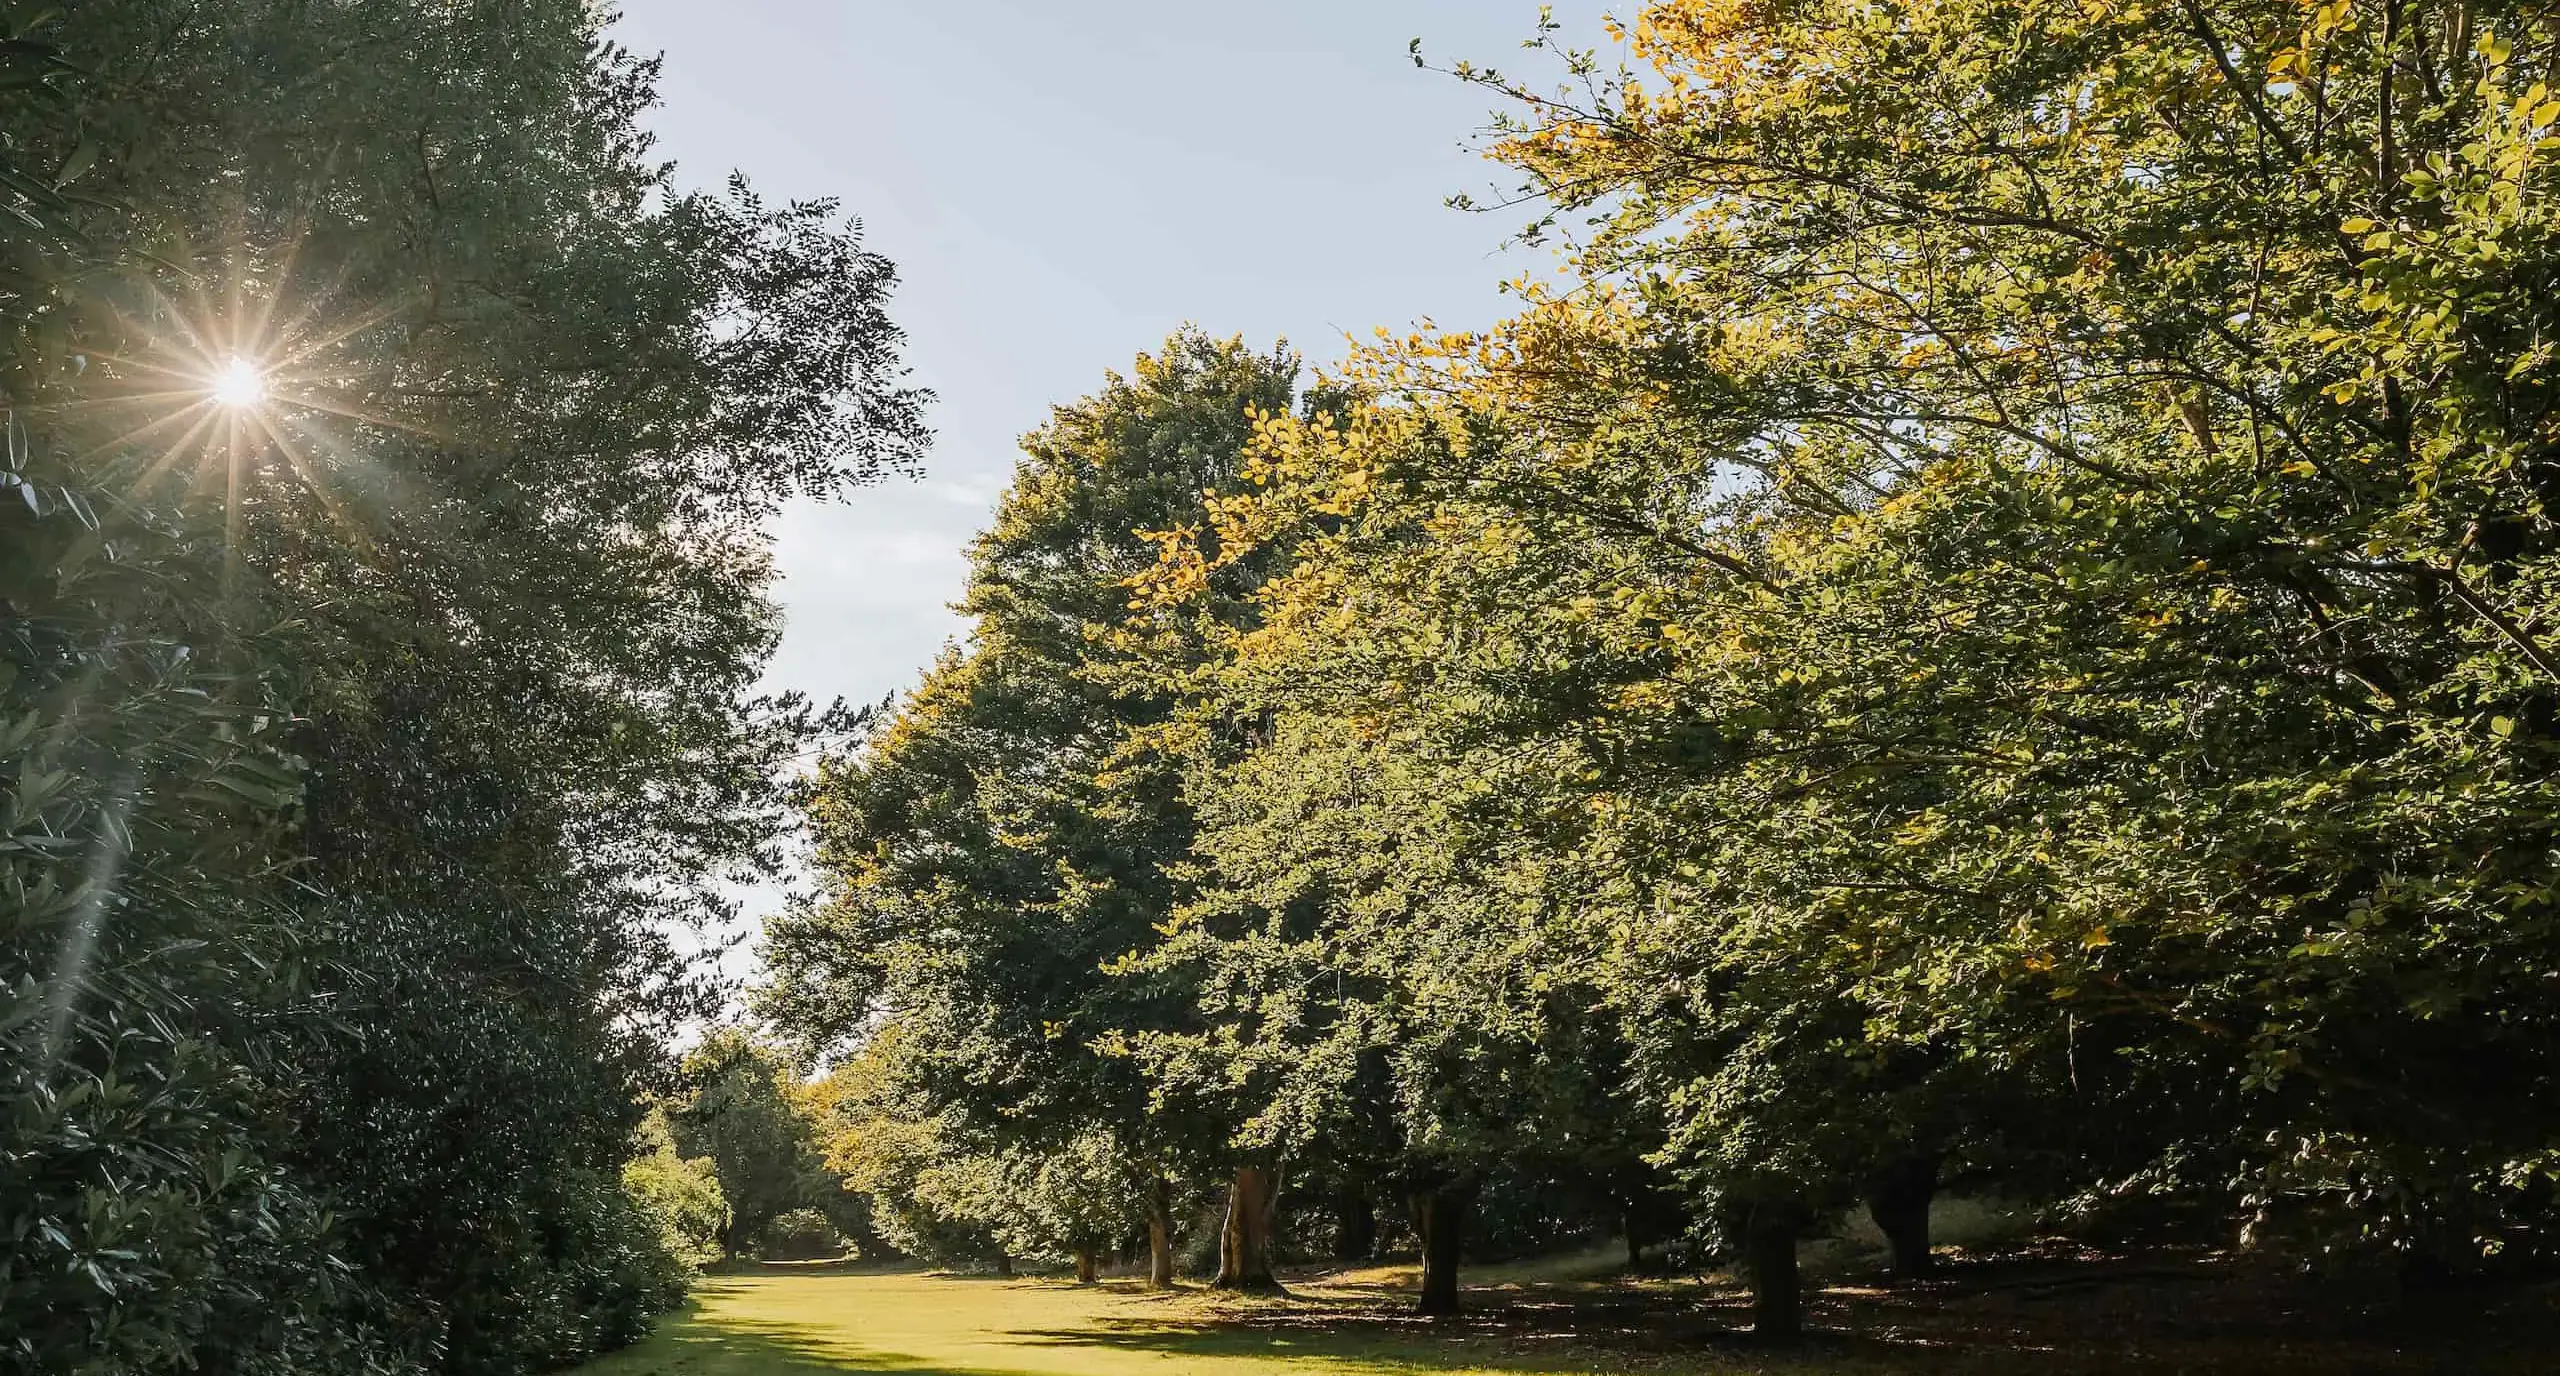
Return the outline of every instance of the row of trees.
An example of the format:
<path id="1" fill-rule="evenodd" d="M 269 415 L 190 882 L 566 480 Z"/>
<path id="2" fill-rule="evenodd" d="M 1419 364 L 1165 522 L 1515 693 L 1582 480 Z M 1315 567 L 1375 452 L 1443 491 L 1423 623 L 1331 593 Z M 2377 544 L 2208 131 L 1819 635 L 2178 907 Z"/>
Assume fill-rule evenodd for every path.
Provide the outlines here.
<path id="1" fill-rule="evenodd" d="M 1428 1310 L 1450 1307 L 1467 1200 L 1539 1180 L 1740 1261 L 1773 1332 L 1796 1324 L 1795 1240 L 1864 1201 L 1912 1268 L 1927 1264 L 1927 1202 L 1950 1180 L 1997 1188 L 2093 1226 L 2172 1222 L 2439 1269 L 2548 1258 L 2560 1172 L 2560 962 L 2551 769 L 2560 735 L 2560 359 L 2560 22 L 2539 6 L 2466 0 L 1954 0 L 1925 6 L 1656 0 L 1625 30 L 1633 71 L 1554 47 L 1562 89 L 1456 68 L 1510 104 L 1490 147 L 1569 255 L 1491 332 L 1387 338 L 1301 396 L 1292 359 L 1186 333 L 1038 431 L 972 564 L 971 631 L 861 748 L 828 760 L 809 788 L 826 896 L 769 929 L 767 1014 L 815 1047 L 860 1047 L 872 1116 L 934 1143 L 934 1169 L 995 1171 L 1025 1199 L 1096 1196 L 1122 1237 L 1187 1180 L 1230 1180 L 1220 1283 L 1263 1284 L 1281 1181 L 1414 1198 Z M 934 1211 L 921 1174 L 899 1207 Z"/>
<path id="2" fill-rule="evenodd" d="M 801 704 L 750 696 L 776 631 L 763 526 L 784 497 L 831 494 L 914 462 L 925 437 L 883 305 L 892 275 L 827 208 L 680 190 L 638 129 L 655 69 L 612 46 L 587 0 L 310 4 L 299 0 L 0 3 L 0 966 L 0 1371 L 512 1374 L 556 1367 L 633 1336 L 682 1278 L 662 1224 L 723 1208 L 681 1156 L 635 1199 L 622 1174 L 647 1093 L 665 1080 L 664 1032 L 708 1003 L 669 934 L 723 913 L 715 885 L 765 868 L 782 813 L 774 773 L 823 721 Z"/>

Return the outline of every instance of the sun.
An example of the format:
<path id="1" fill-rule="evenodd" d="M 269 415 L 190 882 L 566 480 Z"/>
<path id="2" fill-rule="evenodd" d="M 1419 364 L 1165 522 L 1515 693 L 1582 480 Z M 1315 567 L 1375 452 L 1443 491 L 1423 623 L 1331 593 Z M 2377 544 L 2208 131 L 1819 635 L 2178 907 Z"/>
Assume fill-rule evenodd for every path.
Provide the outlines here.
<path id="1" fill-rule="evenodd" d="M 256 407 L 266 399 L 268 389 L 265 374 L 256 364 L 247 359 L 235 356 L 209 380 L 208 394 L 215 402 L 227 408 L 244 409 Z"/>

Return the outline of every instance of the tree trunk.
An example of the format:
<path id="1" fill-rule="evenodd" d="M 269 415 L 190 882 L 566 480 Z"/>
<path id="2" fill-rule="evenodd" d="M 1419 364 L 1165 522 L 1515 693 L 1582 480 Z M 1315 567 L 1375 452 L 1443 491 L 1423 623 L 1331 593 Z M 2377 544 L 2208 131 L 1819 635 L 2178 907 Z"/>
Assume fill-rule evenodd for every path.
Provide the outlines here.
<path id="1" fill-rule="evenodd" d="M 1932 1265 L 1929 1229 L 1929 1210 L 1937 1185 L 1937 1160 L 1930 1156 L 1915 1156 L 1892 1163 L 1871 1182 L 1867 1203 L 1871 1217 L 1890 1245 L 1892 1270 L 1899 1276 L 1912 1279 L 1927 1274 Z"/>
<path id="2" fill-rule="evenodd" d="M 1008 1252 L 999 1250 L 995 1256 L 995 1274 L 1000 1277 L 1009 1278 L 1014 1275 L 1013 1261 Z"/>
<path id="3" fill-rule="evenodd" d="M 1638 1274 L 1661 1274 L 1673 1269 L 1668 1245 L 1678 1239 L 1687 1226 L 1688 1218 L 1684 1204 L 1662 1190 L 1650 1173 L 1630 1167 L 1614 1177 L 1615 1191 L 1626 1248 L 1628 1272 Z"/>
<path id="4" fill-rule="evenodd" d="M 725 1256 L 748 1259 L 756 1254 L 756 1247 L 764 1232 L 778 1215 L 768 1213 L 751 1218 L 732 1215 L 725 1221 L 718 1233 L 718 1240 Z"/>
<path id="5" fill-rule="evenodd" d="M 1276 1172 L 1260 1166 L 1239 1167 L 1233 1178 L 1221 1235 L 1220 1266 L 1213 1287 L 1226 1290 L 1278 1292 L 1282 1289 L 1272 1269 L 1271 1242 L 1279 1184 Z"/>
<path id="6" fill-rule="evenodd" d="M 1095 1253 L 1092 1248 L 1078 1248 L 1075 1253 L 1076 1275 L 1077 1283 L 1081 1285 L 1090 1285 L 1096 1283 L 1099 1275 Z"/>
<path id="7" fill-rule="evenodd" d="M 1337 1227 L 1334 1242 L 1334 1259 L 1344 1262 L 1365 1261 L 1373 1255 L 1376 1247 L 1377 1226 L 1374 1202 L 1361 1184 L 1354 1182 L 1345 1185 L 1336 1197 Z"/>
<path id="8" fill-rule="evenodd" d="M 1422 1252 L 1423 1278 L 1417 1312 L 1427 1315 L 1447 1315 L 1459 1312 L 1459 1268 L 1467 1214 L 1474 1190 L 1471 1184 L 1452 1184 L 1422 1195 L 1415 1201 L 1414 1214 Z"/>
<path id="9" fill-rule="evenodd" d="M 1149 1256 L 1149 1288 L 1157 1290 L 1171 1290 L 1174 1285 L 1171 1188 L 1169 1181 L 1160 1176 L 1153 1181 L 1150 1194 L 1147 1233 Z"/>
<path id="10" fill-rule="evenodd" d="M 1751 1288 L 1755 1337 L 1774 1342 L 1793 1342 L 1802 1335 L 1802 1305 L 1797 1264 L 1797 1223 L 1790 1209 L 1754 1208 L 1746 1232 L 1745 1267 Z"/>

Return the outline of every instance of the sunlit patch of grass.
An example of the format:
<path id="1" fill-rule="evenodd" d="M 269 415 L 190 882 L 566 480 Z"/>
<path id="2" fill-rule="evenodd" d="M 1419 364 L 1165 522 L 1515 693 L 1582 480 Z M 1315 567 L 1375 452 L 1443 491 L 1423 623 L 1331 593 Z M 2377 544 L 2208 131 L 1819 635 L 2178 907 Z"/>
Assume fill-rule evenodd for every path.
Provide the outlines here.
<path id="1" fill-rule="evenodd" d="M 1611 1241 L 1585 1249 L 1506 1262 L 1467 1266 L 1463 1272 L 1466 1285 L 1495 1289 L 1576 1284 L 1617 1278 L 1625 1267 L 1624 1245 Z M 1417 1263 L 1405 1262 L 1348 1268 L 1323 1274 L 1321 1285 L 1402 1291 L 1419 1291 L 1421 1269 Z"/>
<path id="2" fill-rule="evenodd" d="M 819 1373 L 871 1373 L 875 1376 L 1116 1376 L 1120 1373 L 1274 1376 L 1282 1372 L 1353 1376 L 1493 1376 L 1579 1376 L 1584 1373 L 1695 1373 L 1712 1376 L 1779 1371 L 1821 1376 L 1840 1367 L 1766 1363 L 1743 1352 L 1612 1352 L 1586 1347 L 1568 1324 L 1435 1325 L 1407 1317 L 1404 1305 L 1363 1301 L 1330 1285 L 1305 1287 L 1291 1299 L 1241 1299 L 1189 1289 L 1170 1295 L 1151 1294 L 1129 1282 L 1082 1287 L 1051 1280 L 995 1280 L 926 1275 L 841 1272 L 720 1276 L 703 1282 L 694 1305 L 642 1345 L 584 1368 L 580 1376 L 815 1376 Z"/>

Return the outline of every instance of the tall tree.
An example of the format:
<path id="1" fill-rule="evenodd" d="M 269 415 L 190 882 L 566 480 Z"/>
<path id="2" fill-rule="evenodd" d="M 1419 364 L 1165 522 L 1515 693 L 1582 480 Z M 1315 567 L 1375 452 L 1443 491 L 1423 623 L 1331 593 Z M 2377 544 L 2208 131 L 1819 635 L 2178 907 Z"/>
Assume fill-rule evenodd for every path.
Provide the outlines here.
<path id="1" fill-rule="evenodd" d="M 737 1028 L 720 1028 L 686 1056 L 683 1069 L 691 1091 L 666 1114 L 675 1147 L 682 1154 L 712 1161 L 726 1209 L 718 1239 L 729 1255 L 747 1255 L 762 1241 L 767 1227 L 786 1212 L 823 1205 L 835 1182 L 825 1172 L 817 1122 L 795 1098 L 798 1069 L 769 1046 L 761 1045 Z"/>
<path id="2" fill-rule="evenodd" d="M 48 233 L 8 237 L 10 470 L 5 711 L 42 793 L 21 797 L 18 865 L 0 963 L 38 1038 L 11 1066 L 0 1350 L 28 1368 L 526 1371 L 632 1337 L 659 1294 L 643 1256 L 656 1234 L 619 1189 L 618 1168 L 660 1055 L 651 1030 L 699 1007 L 664 928 L 717 915 L 720 878 L 762 867 L 781 813 L 769 775 L 800 742 L 806 710 L 749 696 L 774 634 L 762 524 L 786 495 L 831 495 L 913 460 L 925 436 L 883 305 L 892 275 L 827 208 L 682 192 L 638 131 L 655 70 L 604 41 L 602 14 L 577 0 L 485 0 L 445 7 L 101 0 L 20 38 L 58 48 L 54 102 L 10 82 L 0 143 L 52 185 L 9 191 Z"/>
<path id="3" fill-rule="evenodd" d="M 1627 31 L 1640 73 L 1565 54 L 1575 85 L 1555 94 L 1464 68 L 1524 111 L 1494 148 L 1555 211 L 1595 217 L 1564 290 L 1524 283 L 1521 315 L 1488 336 L 1414 337 L 1379 352 L 1360 376 L 1387 404 L 1350 426 L 1272 432 L 1258 489 L 1213 507 L 1221 551 L 1296 542 L 1235 664 L 1323 728 L 1424 759 L 1548 757 L 1542 790 L 1493 836 L 1565 827 L 1517 870 L 1556 878 L 1560 937 L 1583 933 L 1681 1169 L 1764 1276 L 1764 1321 L 1793 1327 L 1790 1230 L 1945 1153 L 2070 1158 L 2082 1180 L 2140 1178 L 2259 1211 L 2290 1198 L 2365 1241 L 2442 1257 L 2547 1247 L 2548 1121 L 2529 1094 L 2547 1064 L 2551 893 L 2525 859 L 2547 851 L 2539 767 L 2550 702 L 2547 304 L 2551 103 L 2535 81 L 2553 34 L 2533 11 L 2468 5 L 2055 5 L 1989 0 L 1884 17 L 1861 5 L 1649 4 Z M 1222 559 L 1173 548 L 1159 583 L 1176 589 Z M 1274 872 L 1320 849 L 1275 831 Z M 1949 1134 L 1995 1109 L 1998 1141 Z"/>
<path id="4" fill-rule="evenodd" d="M 1127 1050 L 1132 1036 L 1189 1023 L 1194 1000 L 1180 980 L 1127 963 L 1153 945 L 1181 899 L 1193 823 L 1172 764 L 1149 746 L 1144 729 L 1166 717 L 1172 699 L 1127 664 L 1137 655 L 1167 653 L 1193 633 L 1183 624 L 1132 627 L 1128 580 L 1156 561 L 1149 531 L 1172 527 L 1232 476 L 1259 413 L 1288 411 L 1297 361 L 1186 331 L 1032 435 L 993 525 L 972 548 L 969 642 L 946 656 L 885 728 L 853 754 L 825 761 L 811 790 L 827 902 L 772 926 L 768 1010 L 807 1036 L 843 1038 L 884 1014 L 911 1043 L 907 1064 L 935 1106 L 958 1115 L 990 1159 L 1101 1148 L 1110 1159 L 1145 1162 L 1156 1177 L 1231 1165 L 1227 1103 L 1215 1085 L 1153 1082 Z M 1266 1216 L 1264 1161 L 1238 1165 L 1238 1236 Z M 1157 1282 L 1170 1283 L 1168 1189 L 1147 1185 Z M 1245 1272 L 1267 1281 L 1269 1263 L 1250 1247 Z"/>

